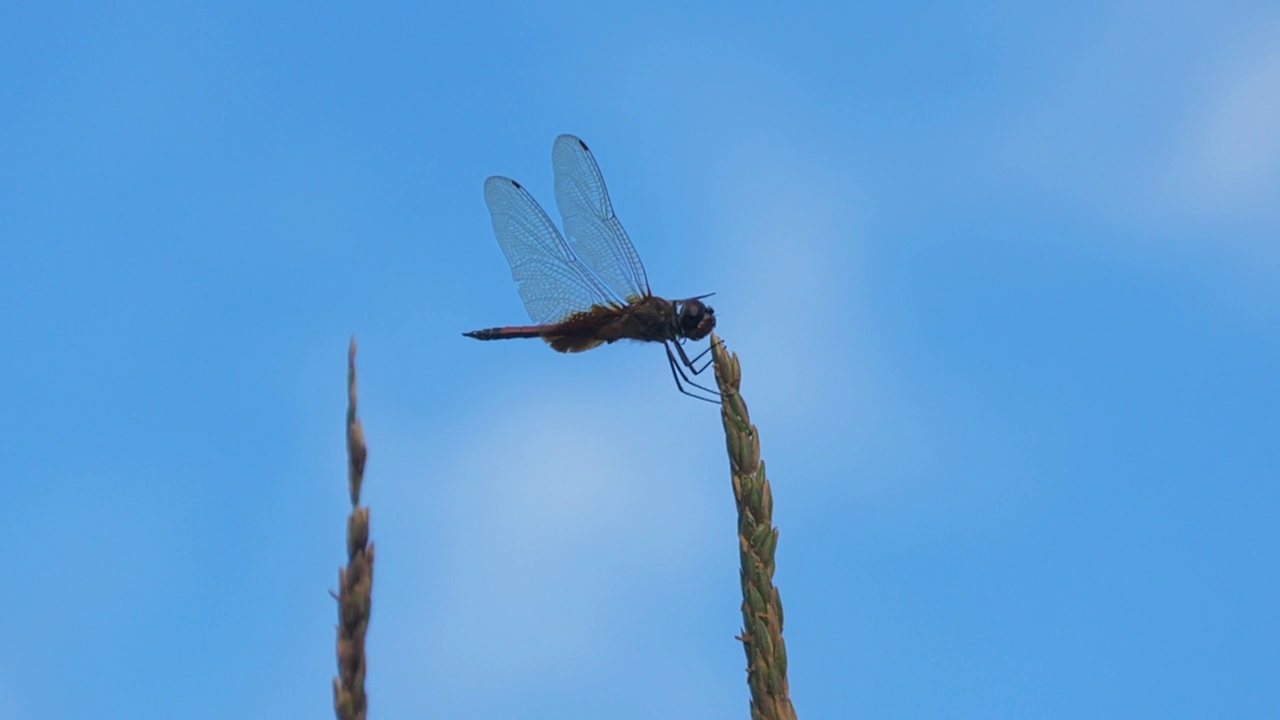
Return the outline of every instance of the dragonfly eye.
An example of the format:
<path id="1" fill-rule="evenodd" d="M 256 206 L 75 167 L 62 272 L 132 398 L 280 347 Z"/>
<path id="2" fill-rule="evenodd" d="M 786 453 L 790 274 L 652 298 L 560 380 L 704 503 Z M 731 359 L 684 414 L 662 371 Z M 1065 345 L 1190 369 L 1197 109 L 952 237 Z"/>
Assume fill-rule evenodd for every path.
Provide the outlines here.
<path id="1" fill-rule="evenodd" d="M 683 304 L 680 313 L 680 331 L 686 337 L 692 340 L 699 340 L 705 337 L 714 329 L 716 321 L 713 309 L 705 305 L 700 300 L 689 300 Z"/>

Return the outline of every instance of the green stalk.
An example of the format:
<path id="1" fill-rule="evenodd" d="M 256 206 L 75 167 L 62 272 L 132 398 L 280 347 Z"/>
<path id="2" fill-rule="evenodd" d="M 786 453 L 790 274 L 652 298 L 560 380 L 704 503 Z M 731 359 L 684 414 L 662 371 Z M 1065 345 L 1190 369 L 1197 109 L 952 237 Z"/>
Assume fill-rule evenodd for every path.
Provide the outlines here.
<path id="1" fill-rule="evenodd" d="M 365 720 L 367 716 L 367 698 L 365 692 L 366 662 L 365 641 L 370 615 L 375 548 L 369 541 L 370 510 L 359 505 L 367 452 L 362 425 L 357 416 L 356 345 L 353 337 L 349 346 L 348 371 L 347 449 L 348 453 L 349 491 L 352 510 L 347 523 L 347 566 L 340 569 L 338 594 L 339 624 L 337 630 L 337 657 L 339 673 L 333 682 L 335 716 L 340 720 Z"/>
<path id="2" fill-rule="evenodd" d="M 796 713 L 789 697 L 786 651 L 783 636 L 783 610 L 779 592 L 773 584 L 778 530 L 772 526 L 772 496 L 761 455 L 758 429 L 751 424 L 746 404 L 740 395 L 741 369 L 736 354 L 729 353 L 715 334 L 711 337 L 717 383 L 722 396 L 722 417 L 730 463 L 733 490 L 738 512 L 738 538 L 740 550 L 743 630 L 739 638 L 745 650 L 753 720 L 795 720 Z"/>

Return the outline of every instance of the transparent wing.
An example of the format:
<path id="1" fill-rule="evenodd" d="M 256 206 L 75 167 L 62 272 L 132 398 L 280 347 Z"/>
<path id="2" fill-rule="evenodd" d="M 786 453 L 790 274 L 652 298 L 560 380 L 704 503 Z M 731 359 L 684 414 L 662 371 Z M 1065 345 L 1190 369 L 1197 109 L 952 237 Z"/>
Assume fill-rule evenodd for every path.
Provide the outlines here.
<path id="1" fill-rule="evenodd" d="M 531 318 L 538 324 L 557 323 L 578 312 L 588 311 L 593 305 L 614 305 L 611 295 L 575 256 L 547 215 L 527 191 L 515 181 L 504 177 L 494 176 L 486 180 L 484 194 L 491 216 L 495 236 L 510 265 L 522 299 Z"/>
<path id="2" fill-rule="evenodd" d="M 565 234 L 574 253 L 619 299 L 628 302 L 651 294 L 644 267 L 629 238 L 613 211 L 602 175 L 588 147 L 577 137 L 568 134 L 557 137 L 553 147 L 556 201 L 564 222 Z"/>

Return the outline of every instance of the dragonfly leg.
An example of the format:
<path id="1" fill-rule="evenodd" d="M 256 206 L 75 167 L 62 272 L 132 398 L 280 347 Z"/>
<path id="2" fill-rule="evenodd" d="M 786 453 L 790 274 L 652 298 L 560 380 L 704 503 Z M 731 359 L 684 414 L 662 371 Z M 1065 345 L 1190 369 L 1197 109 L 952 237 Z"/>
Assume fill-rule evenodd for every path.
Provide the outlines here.
<path id="1" fill-rule="evenodd" d="M 682 344 L 677 341 L 676 346 L 682 362 L 694 375 L 699 375 L 709 367 L 715 358 L 707 358 L 707 360 L 701 367 L 697 367 L 697 363 L 710 353 L 714 346 L 714 342 L 692 359 L 691 360 L 685 351 Z"/>
<path id="2" fill-rule="evenodd" d="M 674 379 L 680 392 L 694 398 L 708 402 L 719 404 L 721 400 L 721 394 L 715 390 L 706 387 L 695 382 L 686 375 L 682 365 L 688 366 L 686 355 L 677 343 L 676 346 L 682 358 L 678 360 L 670 347 L 671 343 L 663 343 L 665 348 Z M 684 388 L 686 384 L 714 397 L 715 399 L 708 398 Z"/>

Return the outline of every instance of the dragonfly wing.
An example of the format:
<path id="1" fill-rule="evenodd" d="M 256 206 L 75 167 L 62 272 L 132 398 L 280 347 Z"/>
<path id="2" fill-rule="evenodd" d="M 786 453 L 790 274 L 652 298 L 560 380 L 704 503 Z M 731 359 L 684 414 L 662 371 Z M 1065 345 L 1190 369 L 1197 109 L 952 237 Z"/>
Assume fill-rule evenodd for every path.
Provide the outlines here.
<path id="1" fill-rule="evenodd" d="M 627 234 L 614 213 L 601 172 L 589 148 L 577 137 L 568 134 L 557 137 L 553 147 L 553 160 L 556 200 L 564 222 L 565 233 L 573 252 L 620 300 L 629 301 L 651 294 L 644 267 Z"/>
<path id="2" fill-rule="evenodd" d="M 508 178 L 496 176 L 487 179 L 485 185 L 485 200 L 490 212 L 495 235 L 510 265 L 522 299 L 531 318 L 538 324 L 558 323 L 577 313 L 584 312 L 596 305 L 614 305 L 610 294 L 576 257 L 547 215 L 522 185 Z"/>

